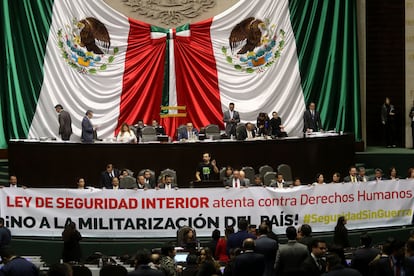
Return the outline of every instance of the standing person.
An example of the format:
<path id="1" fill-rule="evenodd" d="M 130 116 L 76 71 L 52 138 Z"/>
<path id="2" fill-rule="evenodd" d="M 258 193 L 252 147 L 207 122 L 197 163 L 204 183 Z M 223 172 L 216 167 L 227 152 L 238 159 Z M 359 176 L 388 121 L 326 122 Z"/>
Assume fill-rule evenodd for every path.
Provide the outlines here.
<path id="1" fill-rule="evenodd" d="M 211 160 L 211 156 L 210 153 L 204 153 L 202 159 L 203 157 L 203 162 L 200 163 L 197 168 L 196 174 L 195 176 L 197 181 L 208 180 L 212 180 L 217 179 L 217 175 L 219 174 L 219 170 L 216 164 L 216 160 Z"/>
<path id="2" fill-rule="evenodd" d="M 234 110 L 234 103 L 230 103 L 229 106 L 229 110 L 225 111 L 224 114 L 223 120 L 226 124 L 225 132 L 227 136 L 227 137 L 231 137 L 231 135 L 236 136 L 236 127 L 237 125 L 240 121 L 240 117 L 238 112 Z"/>
<path id="3" fill-rule="evenodd" d="M 87 110 L 84 117 L 82 121 L 82 125 L 81 141 L 84 143 L 93 143 L 94 135 L 94 131 L 95 129 L 92 123 L 91 124 L 91 120 L 93 116 L 93 111 L 89 110 Z"/>
<path id="4" fill-rule="evenodd" d="M 219 262 L 223 263 L 227 263 L 229 260 L 229 256 L 228 256 L 226 248 L 227 248 L 227 241 L 229 236 L 234 233 L 234 229 L 233 226 L 227 226 L 225 229 L 225 236 L 220 238 L 217 243 L 215 253 L 215 257 Z"/>
<path id="5" fill-rule="evenodd" d="M 286 228 L 286 235 L 288 240 L 288 244 L 281 244 L 278 249 L 276 257 L 275 264 L 276 275 L 281 276 L 303 276 L 303 271 L 301 265 L 307 257 L 309 253 L 307 246 L 303 244 L 297 242 L 297 232 L 295 227 L 291 226 Z"/>
<path id="6" fill-rule="evenodd" d="M 320 115 L 318 111 L 316 111 L 315 106 L 316 106 L 314 102 L 309 103 L 309 109 L 305 111 L 303 116 L 304 126 L 303 132 L 316 132 L 321 131 L 323 130 Z"/>
<path id="7" fill-rule="evenodd" d="M 244 250 L 242 254 L 241 254 L 234 258 L 233 275 L 242 276 L 263 276 L 265 271 L 265 259 L 264 255 L 255 252 L 255 242 L 252 238 L 248 238 L 244 240 L 242 245 Z"/>
<path id="8" fill-rule="evenodd" d="M 59 129 L 59 135 L 61 135 L 62 141 L 66 141 L 70 140 L 70 137 L 72 133 L 72 129 L 71 124 L 72 123 L 70 114 L 66 111 L 63 108 L 61 104 L 57 104 L 55 107 L 56 112 L 60 115 L 58 115 Z"/>
<path id="9" fill-rule="evenodd" d="M 179 271 L 175 262 L 174 258 L 176 254 L 176 251 L 174 247 L 175 246 L 167 245 L 161 248 L 161 250 L 162 255 L 163 255 L 160 261 L 160 269 L 164 274 L 166 276 L 176 276 Z"/>
<path id="10" fill-rule="evenodd" d="M 380 250 L 372 247 L 372 238 L 366 233 L 360 236 L 360 244 L 363 246 L 354 251 L 354 252 L 351 263 L 351 267 L 357 270 L 364 276 L 368 276 L 370 275 L 369 270 L 370 263 L 380 254 Z"/>
<path id="11" fill-rule="evenodd" d="M 263 276 L 274 276 L 274 264 L 278 247 L 279 247 L 278 242 L 268 237 L 269 228 L 266 223 L 262 223 L 259 227 L 258 232 L 259 232 L 259 236 L 256 241 L 255 252 L 264 255 L 265 262 L 265 266 Z"/>
<path id="12" fill-rule="evenodd" d="M 81 234 L 80 233 L 76 228 L 76 224 L 73 222 L 71 222 L 67 224 L 66 223 L 64 231 L 62 233 L 62 238 L 64 242 L 62 254 L 62 258 L 64 262 L 80 262 L 82 254 L 81 251 L 80 243 L 79 243 L 82 238 Z"/>
<path id="13" fill-rule="evenodd" d="M 322 259 L 325 255 L 327 250 L 326 242 L 322 240 L 316 239 L 315 238 L 312 242 L 311 247 L 311 252 L 303 262 L 302 265 L 302 269 L 304 273 L 303 275 L 308 276 L 319 276 L 326 271 L 326 264 L 324 260 Z"/>
<path id="14" fill-rule="evenodd" d="M 243 241 L 248 238 L 255 239 L 256 239 L 256 236 L 251 234 L 247 231 L 248 227 L 248 222 L 245 218 L 241 218 L 238 222 L 238 227 L 239 231 L 228 236 L 226 247 L 227 247 L 227 254 L 229 254 L 230 250 L 236 248 L 242 248 L 243 244 Z"/>
<path id="15" fill-rule="evenodd" d="M 396 136 L 395 114 L 396 116 L 394 105 L 392 105 L 389 97 L 386 97 L 385 100 L 384 104 L 382 105 L 381 114 L 381 120 L 384 127 L 384 131 L 386 142 L 386 147 L 396 147 L 396 139 L 395 134 Z"/>
<path id="16" fill-rule="evenodd" d="M 411 118 L 411 122 L 412 136 L 412 147 L 414 150 L 414 102 L 413 100 L 413 105 L 410 111 L 409 116 Z"/>
<path id="17" fill-rule="evenodd" d="M 219 264 L 215 261 L 209 248 L 205 247 L 200 250 L 199 255 L 199 269 L 197 275 L 198 276 L 206 276 L 217 275 L 221 275 L 220 268 Z"/>
<path id="18" fill-rule="evenodd" d="M 4 218 L 0 217 L 0 250 L 9 244 L 11 240 L 11 233 L 9 229 L 4 225 Z"/>
<path id="19" fill-rule="evenodd" d="M 348 230 L 345 226 L 347 222 L 346 218 L 344 216 L 340 216 L 337 221 L 337 225 L 335 226 L 334 233 L 334 239 L 333 237 L 334 244 L 342 248 L 345 248 L 350 247 L 348 236 Z"/>

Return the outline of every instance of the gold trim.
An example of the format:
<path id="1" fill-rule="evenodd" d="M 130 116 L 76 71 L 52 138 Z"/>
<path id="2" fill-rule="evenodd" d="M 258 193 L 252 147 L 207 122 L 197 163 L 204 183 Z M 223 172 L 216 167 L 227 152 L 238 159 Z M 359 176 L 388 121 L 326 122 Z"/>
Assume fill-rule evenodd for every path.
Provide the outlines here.
<path id="1" fill-rule="evenodd" d="M 160 118 L 164 118 L 179 117 L 187 117 L 187 113 L 177 113 L 175 114 L 160 114 Z"/>
<path id="2" fill-rule="evenodd" d="M 166 110 L 186 110 L 186 106 L 161 106 L 161 111 Z"/>

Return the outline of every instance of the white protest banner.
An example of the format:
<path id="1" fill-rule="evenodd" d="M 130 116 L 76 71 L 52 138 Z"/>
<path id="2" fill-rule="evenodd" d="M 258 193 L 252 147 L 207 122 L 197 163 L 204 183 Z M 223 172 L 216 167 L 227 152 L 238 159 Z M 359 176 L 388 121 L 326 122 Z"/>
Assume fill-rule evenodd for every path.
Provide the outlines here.
<path id="1" fill-rule="evenodd" d="M 187 225 L 196 229 L 198 236 L 210 236 L 213 229 L 223 230 L 227 226 L 237 226 L 238 218 L 245 217 L 253 224 L 259 225 L 264 219 L 272 222 L 273 230 L 277 233 L 283 233 L 286 227 L 291 225 L 296 226 L 306 223 L 311 225 L 315 232 L 332 231 L 339 216 L 345 216 L 348 221 L 347 228 L 352 229 L 404 225 L 411 224 L 412 218 L 414 180 L 401 180 L 350 184 L 352 183 L 296 187 L 284 189 L 253 187 L 241 189 L 209 188 L 197 189 L 161 190 L 110 190 L 88 189 L 83 190 L 71 189 L 16 189 L 6 188 L 0 189 L 1 217 L 5 218 L 6 226 L 10 228 L 14 236 L 60 236 L 64 226 L 69 221 L 74 221 L 84 237 L 174 237 L 178 228 Z"/>

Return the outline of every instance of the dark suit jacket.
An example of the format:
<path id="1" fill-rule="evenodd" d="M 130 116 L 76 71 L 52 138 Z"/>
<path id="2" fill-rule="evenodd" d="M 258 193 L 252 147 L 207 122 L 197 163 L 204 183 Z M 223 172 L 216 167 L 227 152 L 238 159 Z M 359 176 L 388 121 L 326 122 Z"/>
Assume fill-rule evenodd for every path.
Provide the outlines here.
<path id="1" fill-rule="evenodd" d="M 59 123 L 59 133 L 62 137 L 63 140 L 65 136 L 66 137 L 69 138 L 72 133 L 72 129 L 71 124 L 72 123 L 70 114 L 67 111 L 63 110 L 59 113 L 58 119 Z"/>
<path id="2" fill-rule="evenodd" d="M 276 256 L 276 253 L 278 249 L 278 242 L 264 235 L 261 235 L 256 241 L 255 253 L 263 254 L 265 259 L 265 271 L 263 275 L 264 276 L 273 276 L 274 274 L 274 264 Z"/>
<path id="3" fill-rule="evenodd" d="M 392 257 L 381 257 L 381 258 L 373 263 L 371 267 L 371 274 L 369 275 L 376 276 L 394 276 L 394 271 L 392 265 L 391 267 L 392 261 L 389 259 Z M 404 258 L 402 265 L 405 271 L 406 276 L 410 275 L 414 275 L 413 264 L 414 263 L 407 258 Z"/>
<path id="4" fill-rule="evenodd" d="M 181 129 L 179 133 L 178 134 L 178 140 L 184 139 L 188 139 L 188 133 L 186 128 L 184 129 L 185 128 Z M 193 128 L 192 131 L 193 134 L 197 136 L 199 135 L 197 134 L 199 134 L 197 129 Z"/>
<path id="5" fill-rule="evenodd" d="M 231 187 L 233 186 L 233 177 L 231 177 L 223 183 L 225 184 L 223 185 Z M 239 179 L 239 182 L 241 187 L 245 187 L 246 185 L 245 181 L 241 179 Z"/>
<path id="6" fill-rule="evenodd" d="M 313 118 L 312 117 L 310 110 L 306 110 L 304 113 L 303 117 L 304 123 L 304 127 L 303 131 L 306 132 L 307 129 L 311 129 L 315 132 L 320 131 L 318 130 L 322 129 L 322 125 L 320 116 L 319 112 L 315 110 L 314 113 L 315 111 Z"/>
<path id="7" fill-rule="evenodd" d="M 279 250 L 278 250 L 275 263 L 276 275 L 282 275 L 291 276 L 302 275 L 303 271 L 301 266 L 302 262 L 306 259 L 309 253 L 307 247 L 303 244 L 299 243 L 294 240 L 289 240 L 287 244 L 283 244 L 279 246 Z"/>
<path id="8" fill-rule="evenodd" d="M 163 189 L 165 189 L 165 185 L 166 184 L 162 183 L 158 185 L 158 188 Z M 171 189 L 173 189 L 178 188 L 177 184 L 173 183 L 171 183 Z"/>
<path id="9" fill-rule="evenodd" d="M 348 175 L 344 177 L 343 181 L 346 182 L 351 182 L 351 177 L 352 176 Z M 358 180 L 359 182 L 359 178 L 360 179 L 358 175 L 355 176 L 357 182 Z"/>
<path id="10" fill-rule="evenodd" d="M 357 270 L 364 276 L 368 276 L 369 274 L 369 264 L 380 252 L 381 251 L 375 248 L 363 248 L 357 249 L 354 253 L 352 258 L 351 267 Z"/>
<path id="11" fill-rule="evenodd" d="M 147 265 L 140 265 L 137 269 L 128 273 L 128 275 L 133 276 L 163 276 L 164 274 L 164 273 L 158 270 L 155 270 L 150 267 Z"/>
<path id="12" fill-rule="evenodd" d="M 361 274 L 356 270 L 350 268 L 346 268 L 342 266 L 337 266 L 339 267 L 334 267 L 332 270 L 326 273 L 325 273 L 321 275 L 328 276 L 361 276 Z M 385 274 L 383 275 L 385 276 Z"/>
<path id="13" fill-rule="evenodd" d="M 311 255 L 307 255 L 309 256 L 303 261 L 302 265 L 303 275 L 306 276 L 320 276 L 326 270 L 326 266 L 325 262 L 321 260 L 321 263 L 322 267 L 320 270 L 319 268 L 313 257 Z"/>
<path id="14" fill-rule="evenodd" d="M 236 135 L 237 140 L 244 140 L 248 138 L 247 129 L 245 128 L 241 128 L 237 134 Z M 252 129 L 252 134 L 253 138 L 254 138 L 256 134 L 254 129 L 253 131 Z"/>
<path id="15" fill-rule="evenodd" d="M 248 252 L 243 253 L 235 258 L 234 263 L 233 271 L 233 275 L 238 276 L 263 276 L 265 264 L 265 259 L 263 255 L 250 251 L 246 251 Z"/>
<path id="16" fill-rule="evenodd" d="M 112 189 L 112 178 L 106 170 L 101 173 L 100 184 L 102 188 L 111 189 Z M 114 177 L 119 177 L 120 173 L 119 170 L 114 168 L 113 171 Z"/>
<path id="17" fill-rule="evenodd" d="M 251 238 L 256 239 L 256 236 L 255 236 L 251 234 L 246 231 L 238 231 L 238 232 L 231 234 L 228 238 L 226 248 L 227 246 L 227 254 L 229 254 L 229 250 L 233 248 L 242 248 L 243 241 L 248 238 Z"/>
<path id="18" fill-rule="evenodd" d="M 91 143 L 93 142 L 94 134 L 93 136 L 94 131 L 93 126 L 90 120 L 87 116 L 85 116 L 82 121 L 82 126 L 81 141 L 85 143 Z"/>
<path id="19" fill-rule="evenodd" d="M 17 275 L 34 276 L 38 276 L 39 272 L 36 266 L 30 262 L 25 259 L 20 257 L 16 257 L 6 264 L 0 269 L 0 275 Z"/>

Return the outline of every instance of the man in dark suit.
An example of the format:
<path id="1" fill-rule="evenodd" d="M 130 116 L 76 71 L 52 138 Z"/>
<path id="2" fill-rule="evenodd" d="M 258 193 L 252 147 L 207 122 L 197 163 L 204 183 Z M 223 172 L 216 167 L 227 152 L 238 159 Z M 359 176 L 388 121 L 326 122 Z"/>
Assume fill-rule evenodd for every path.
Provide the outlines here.
<path id="1" fill-rule="evenodd" d="M 234 261 L 233 275 L 242 276 L 263 276 L 265 268 L 265 259 L 263 255 L 258 253 L 254 252 L 255 248 L 255 241 L 251 238 L 246 238 L 243 243 L 243 249 L 244 249 L 243 253 L 236 257 Z"/>
<path id="2" fill-rule="evenodd" d="M 72 129 L 71 124 L 72 123 L 70 114 L 66 111 L 63 108 L 61 104 L 57 104 L 55 107 L 56 112 L 60 115 L 58 115 L 59 129 L 59 135 L 61 135 L 62 140 L 65 141 L 70 140 L 70 137 L 72 133 Z"/>
<path id="3" fill-rule="evenodd" d="M 387 179 L 383 176 L 383 172 L 382 169 L 378 168 L 375 169 L 375 175 L 369 180 L 373 181 L 377 181 L 378 182 L 386 180 Z"/>
<path id="4" fill-rule="evenodd" d="M 236 188 L 241 188 L 246 186 L 244 179 L 240 179 L 240 171 L 238 170 L 234 170 L 232 176 L 224 183 L 226 188 L 231 188 L 229 187 Z"/>
<path id="5" fill-rule="evenodd" d="M 391 254 L 388 256 L 383 256 L 372 264 L 372 268 L 371 275 L 374 276 L 387 276 L 406 275 L 406 276 L 410 275 L 414 275 L 413 265 L 413 261 L 406 257 L 405 256 L 405 242 L 397 240 L 392 240 L 390 243 L 390 250 Z"/>
<path id="6" fill-rule="evenodd" d="M 148 184 L 151 188 L 155 188 L 156 187 L 155 174 L 154 176 L 150 169 L 145 169 L 143 173 L 144 179 L 146 184 Z"/>
<path id="7" fill-rule="evenodd" d="M 276 257 L 275 265 L 276 275 L 281 276 L 303 276 L 303 271 L 301 265 L 308 255 L 309 254 L 307 246 L 297 242 L 296 239 L 297 235 L 296 228 L 292 226 L 288 226 L 286 230 L 286 235 L 288 239 L 288 243 L 280 245 Z"/>
<path id="8" fill-rule="evenodd" d="M 278 249 L 278 242 L 268 237 L 267 235 L 269 231 L 268 227 L 266 223 L 262 223 L 259 227 L 258 232 L 259 232 L 259 236 L 256 241 L 256 245 L 255 250 L 256 253 L 263 254 L 265 259 L 265 270 L 263 276 L 273 276 L 274 274 L 274 264 L 276 256 L 276 253 Z"/>
<path id="9" fill-rule="evenodd" d="M 361 235 L 360 240 L 362 247 L 358 249 L 354 252 L 353 257 L 351 263 L 351 267 L 357 270 L 364 276 L 369 276 L 369 265 L 374 259 L 376 257 L 380 254 L 380 250 L 372 247 L 372 239 L 369 235 L 365 233 L 365 234 Z"/>
<path id="10" fill-rule="evenodd" d="M 4 266 L 0 268 L 0 275 L 17 275 L 34 276 L 38 276 L 39 272 L 36 266 L 32 263 L 27 260 L 16 255 L 10 247 L 3 247 L 0 253 Z"/>
<path id="11" fill-rule="evenodd" d="M 323 274 L 325 276 L 363 276 L 356 270 L 351 268 L 343 267 L 341 258 L 336 254 L 332 253 L 328 255 L 327 260 L 327 273 Z M 384 274 L 379 274 L 384 276 L 386 275 Z M 393 275 L 395 274 L 390 274 Z"/>
<path id="12" fill-rule="evenodd" d="M 359 181 L 359 178 L 357 174 L 357 168 L 355 166 L 351 166 L 349 169 L 349 175 L 344 177 L 344 181 L 345 183 L 349 182 L 353 182 L 354 183 Z"/>
<path id="13" fill-rule="evenodd" d="M 305 111 L 303 117 L 304 123 L 304 127 L 303 132 L 309 132 L 311 131 L 316 132 L 321 131 L 323 130 L 320 115 L 318 111 L 316 111 L 314 102 L 309 103 L 309 109 Z"/>
<path id="14" fill-rule="evenodd" d="M 137 276 L 163 276 L 164 274 L 163 272 L 158 270 L 152 269 L 149 265 L 150 261 L 151 263 L 150 252 L 146 249 L 140 249 L 136 252 L 135 259 L 135 270 L 129 273 L 128 275 Z"/>
<path id="15" fill-rule="evenodd" d="M 10 175 L 9 180 L 9 186 L 7 187 L 12 188 L 21 188 L 25 189 L 28 187 L 20 185 L 19 185 L 17 180 L 17 176 L 13 175 Z M 2 188 L 5 186 L 0 186 L 0 188 Z"/>
<path id="16" fill-rule="evenodd" d="M 94 135 L 94 130 L 95 130 L 90 120 L 91 120 L 93 116 L 93 112 L 91 110 L 87 110 L 84 117 L 82 121 L 82 125 L 81 141 L 84 143 L 93 143 Z"/>
<path id="17" fill-rule="evenodd" d="M 309 251 L 310 253 L 312 249 L 312 243 L 314 239 L 312 236 L 312 229 L 310 225 L 308 224 L 302 224 L 298 229 L 298 242 L 303 244 L 307 246 Z"/>
<path id="18" fill-rule="evenodd" d="M 237 136 L 236 135 L 236 129 L 237 125 L 240 121 L 240 117 L 238 112 L 234 110 L 234 103 L 230 103 L 229 106 L 229 110 L 225 111 L 223 115 L 223 120 L 226 124 L 225 133 L 227 137 L 231 137 L 231 135 Z"/>
<path id="19" fill-rule="evenodd" d="M 326 243 L 325 241 L 317 239 L 312 240 L 311 249 L 311 254 L 303 261 L 302 265 L 303 275 L 306 276 L 319 276 L 326 271 L 326 264 L 324 260 L 322 258 L 326 253 L 327 248 Z"/>
<path id="20" fill-rule="evenodd" d="M 255 132 L 255 128 L 253 124 L 249 122 L 245 124 L 245 128 L 241 128 L 236 135 L 237 140 L 243 140 L 255 138 L 256 134 Z"/>
<path id="21" fill-rule="evenodd" d="M 173 183 L 173 178 L 172 176 L 167 174 L 167 175 L 164 176 L 164 182 L 160 184 L 158 184 L 160 185 L 156 188 L 169 190 L 174 189 L 178 189 L 178 188 L 177 184 Z"/>
<path id="22" fill-rule="evenodd" d="M 230 249 L 241 248 L 243 244 L 243 241 L 248 238 L 256 239 L 256 236 L 252 235 L 253 234 L 248 233 L 247 229 L 248 227 L 248 223 L 246 219 L 242 218 L 238 221 L 238 225 L 239 231 L 230 235 L 228 238 L 227 243 L 227 254 L 229 254 Z"/>
<path id="23" fill-rule="evenodd" d="M 115 176 L 116 177 L 118 178 L 120 175 L 120 173 L 118 169 L 114 168 L 112 164 L 107 164 L 106 169 L 106 170 L 101 173 L 100 184 L 102 188 L 111 189 L 112 189 L 112 180 Z"/>
<path id="24" fill-rule="evenodd" d="M 195 140 L 199 133 L 197 129 L 193 127 L 193 124 L 189 122 L 189 123 L 186 124 L 186 128 L 185 129 L 181 129 L 178 134 L 178 139 L 179 141 L 184 140 Z"/>

